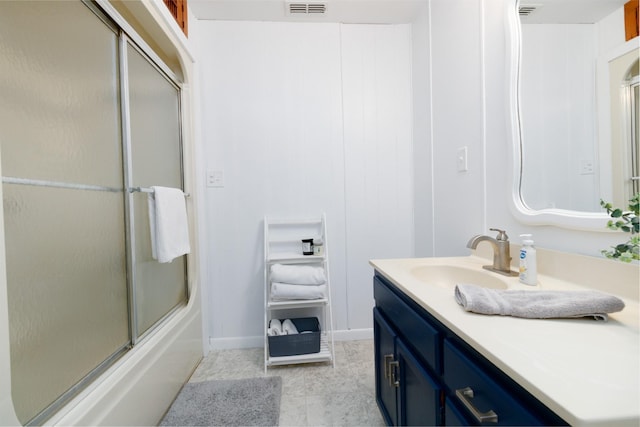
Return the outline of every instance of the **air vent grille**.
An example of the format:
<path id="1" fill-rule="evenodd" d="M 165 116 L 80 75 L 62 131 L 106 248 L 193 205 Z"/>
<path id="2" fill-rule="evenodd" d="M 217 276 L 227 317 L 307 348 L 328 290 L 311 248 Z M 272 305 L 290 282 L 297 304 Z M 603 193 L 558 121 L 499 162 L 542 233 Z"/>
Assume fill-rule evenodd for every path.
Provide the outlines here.
<path id="1" fill-rule="evenodd" d="M 326 8 L 327 8 L 325 3 L 287 3 L 287 14 L 292 15 L 301 15 L 318 14 L 322 14 L 326 13 Z"/>
<path id="2" fill-rule="evenodd" d="M 528 16 L 530 15 L 538 9 L 541 5 L 530 4 L 528 5 L 521 5 L 519 8 L 519 15 L 522 16 Z"/>
<path id="3" fill-rule="evenodd" d="M 290 3 L 288 6 L 289 13 L 294 14 L 306 14 L 307 12 L 307 4 L 297 3 Z"/>
<path id="4" fill-rule="evenodd" d="M 316 3 L 314 4 L 308 4 L 308 13 L 321 13 L 321 14 L 325 13 L 326 9 L 326 4 Z"/>

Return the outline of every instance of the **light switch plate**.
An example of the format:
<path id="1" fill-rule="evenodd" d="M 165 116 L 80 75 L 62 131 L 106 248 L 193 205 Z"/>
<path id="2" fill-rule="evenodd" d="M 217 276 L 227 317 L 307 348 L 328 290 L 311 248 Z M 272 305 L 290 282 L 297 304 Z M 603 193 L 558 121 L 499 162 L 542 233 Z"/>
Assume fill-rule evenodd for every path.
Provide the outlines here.
<path id="1" fill-rule="evenodd" d="M 457 149 L 456 157 L 457 171 L 460 172 L 464 172 L 468 171 L 467 145 L 463 147 Z"/>
<path id="2" fill-rule="evenodd" d="M 595 173 L 595 171 L 594 162 L 590 160 L 585 159 L 581 159 L 580 162 L 580 174 L 583 175 L 591 175 Z"/>
<path id="3" fill-rule="evenodd" d="M 206 183 L 207 187 L 224 187 L 224 176 L 223 171 L 219 170 L 207 170 L 206 175 Z"/>

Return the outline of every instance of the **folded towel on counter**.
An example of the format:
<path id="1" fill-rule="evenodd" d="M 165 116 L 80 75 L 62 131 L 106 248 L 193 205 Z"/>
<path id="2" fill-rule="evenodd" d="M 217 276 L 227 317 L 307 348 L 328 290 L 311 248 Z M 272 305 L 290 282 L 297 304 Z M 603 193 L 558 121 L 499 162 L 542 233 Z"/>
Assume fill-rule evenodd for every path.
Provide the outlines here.
<path id="1" fill-rule="evenodd" d="M 298 334 L 298 330 L 294 324 L 290 319 L 287 319 L 282 322 L 282 326 L 283 334 L 286 335 L 291 335 Z"/>
<path id="2" fill-rule="evenodd" d="M 275 264 L 271 266 L 271 280 L 275 282 L 298 285 L 321 285 L 326 283 L 326 276 L 323 268 L 305 265 L 289 265 Z"/>
<path id="3" fill-rule="evenodd" d="M 284 334 L 282 326 L 282 323 L 277 319 L 271 319 L 269 323 L 269 327 L 267 331 L 267 335 L 270 336 L 279 336 Z"/>
<path id="4" fill-rule="evenodd" d="M 619 312 L 626 306 L 622 300 L 614 296 L 595 291 L 544 291 L 502 290 L 488 289 L 474 285 L 466 284 L 458 284 L 455 289 L 455 299 L 465 310 L 481 314 L 513 316 L 527 318 L 565 318 L 592 317 L 597 320 L 608 320 L 607 313 Z"/>
<path id="5" fill-rule="evenodd" d="M 190 253 L 190 245 L 184 191 L 174 188 L 152 186 L 153 193 L 148 194 L 148 207 L 151 241 L 152 257 L 162 264 L 170 262 L 175 258 Z"/>
<path id="6" fill-rule="evenodd" d="M 293 285 L 285 283 L 272 282 L 271 287 L 271 299 L 275 301 L 282 300 L 306 300 L 321 299 L 327 297 L 327 288 L 325 284 L 315 286 L 297 285 Z"/>

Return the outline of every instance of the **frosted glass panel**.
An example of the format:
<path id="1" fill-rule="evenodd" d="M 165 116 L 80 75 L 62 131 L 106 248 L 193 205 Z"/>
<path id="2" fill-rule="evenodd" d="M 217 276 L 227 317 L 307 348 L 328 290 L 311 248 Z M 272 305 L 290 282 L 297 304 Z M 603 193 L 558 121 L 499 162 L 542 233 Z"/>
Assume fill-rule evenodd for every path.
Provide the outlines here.
<path id="1" fill-rule="evenodd" d="M 181 156 L 179 111 L 179 91 L 134 48 L 129 47 L 128 54 L 132 170 L 132 185 L 146 187 L 157 185 L 169 187 L 182 188 Z M 179 303 L 186 300 L 185 265 L 185 257 L 181 257 L 168 264 L 161 264 L 152 259 L 146 194 L 134 193 L 133 198 L 135 237 L 135 282 L 137 333 L 141 334 Z"/>
<path id="2" fill-rule="evenodd" d="M 26 422 L 52 402 L 113 353 L 129 341 L 123 215 L 123 198 L 121 193 L 98 192 L 3 184 L 6 245 L 13 402 L 20 420 Z"/>
<path id="3" fill-rule="evenodd" d="M 128 54 L 130 111 L 133 171 L 134 186 L 148 186 L 155 185 L 182 188 L 182 182 L 179 110 L 179 91 L 134 48 L 129 47 Z"/>
<path id="4" fill-rule="evenodd" d="M 17 415 L 23 423 L 30 420 L 129 342 L 128 307 L 123 193 L 66 189 L 36 185 L 3 184 L 9 312 L 12 396 Z M 116 33 L 80 1 L 1 1 L 0 7 L 0 137 L 3 176 L 23 178 L 34 184 L 40 181 L 95 185 L 123 190 L 123 177 L 118 67 L 118 39 Z"/>
<path id="5" fill-rule="evenodd" d="M 135 266 L 137 321 L 138 335 L 145 331 L 177 304 L 186 299 L 185 286 L 185 257 L 180 257 L 169 263 L 160 264 L 151 257 L 150 234 L 147 210 L 147 195 L 142 193 L 134 193 L 134 214 L 136 237 L 136 262 Z"/>
<path id="6" fill-rule="evenodd" d="M 0 140 L 2 144 L 2 175 L 108 186 L 119 186 L 122 180 L 120 132 L 120 111 L 118 103 L 117 35 L 79 1 L 0 1 L 0 8 L 0 107 Z"/>

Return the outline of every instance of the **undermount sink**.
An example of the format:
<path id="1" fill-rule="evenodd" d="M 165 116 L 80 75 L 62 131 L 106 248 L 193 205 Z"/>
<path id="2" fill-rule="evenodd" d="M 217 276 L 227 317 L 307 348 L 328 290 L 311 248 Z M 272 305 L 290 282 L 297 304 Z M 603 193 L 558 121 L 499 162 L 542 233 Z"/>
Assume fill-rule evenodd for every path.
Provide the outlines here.
<path id="1" fill-rule="evenodd" d="M 411 269 L 411 274 L 416 278 L 425 283 L 441 287 L 454 289 L 457 284 L 472 284 L 486 288 L 495 289 L 507 289 L 507 283 L 499 276 L 481 269 L 474 269 L 456 266 L 444 265 L 423 265 Z"/>

